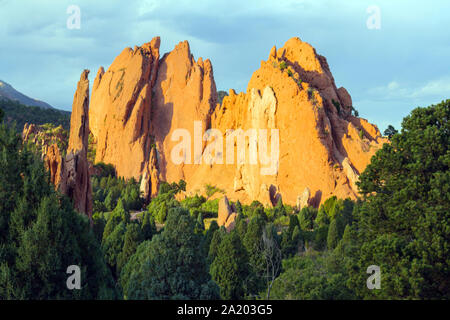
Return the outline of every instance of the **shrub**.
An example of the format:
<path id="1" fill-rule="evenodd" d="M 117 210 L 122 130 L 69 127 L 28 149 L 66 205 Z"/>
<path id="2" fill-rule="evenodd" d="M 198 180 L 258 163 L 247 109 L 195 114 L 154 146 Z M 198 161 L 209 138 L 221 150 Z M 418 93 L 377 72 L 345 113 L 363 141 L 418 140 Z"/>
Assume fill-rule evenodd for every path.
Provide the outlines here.
<path id="1" fill-rule="evenodd" d="M 333 99 L 332 98 L 332 102 L 336 109 L 338 113 L 339 115 L 341 110 L 340 106 L 340 103 L 336 101 Z"/>

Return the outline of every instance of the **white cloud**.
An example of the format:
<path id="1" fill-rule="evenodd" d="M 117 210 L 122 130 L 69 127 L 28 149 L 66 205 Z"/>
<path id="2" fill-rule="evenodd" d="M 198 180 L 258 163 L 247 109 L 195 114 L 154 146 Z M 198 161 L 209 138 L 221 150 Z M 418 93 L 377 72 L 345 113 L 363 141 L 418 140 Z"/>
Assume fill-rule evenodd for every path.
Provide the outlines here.
<path id="1" fill-rule="evenodd" d="M 400 83 L 394 80 L 385 85 L 369 89 L 367 93 L 371 96 L 375 96 L 375 100 L 386 100 L 409 99 L 414 99 L 412 100 L 427 98 L 434 98 L 443 99 L 450 98 L 450 76 L 445 76 L 440 78 L 431 80 L 419 85 L 411 85 Z"/>
<path id="2" fill-rule="evenodd" d="M 449 98 L 450 96 L 450 76 L 448 76 L 443 78 L 427 82 L 426 84 L 417 90 L 412 94 L 413 97 L 417 97 L 438 96 L 442 96 L 442 98 Z"/>

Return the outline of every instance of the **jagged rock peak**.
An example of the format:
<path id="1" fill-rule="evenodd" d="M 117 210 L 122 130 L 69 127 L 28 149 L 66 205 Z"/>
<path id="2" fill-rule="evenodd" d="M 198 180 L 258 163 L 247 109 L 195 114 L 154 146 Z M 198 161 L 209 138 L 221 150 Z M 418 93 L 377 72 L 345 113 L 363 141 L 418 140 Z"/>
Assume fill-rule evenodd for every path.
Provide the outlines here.
<path id="1" fill-rule="evenodd" d="M 72 109 L 70 133 L 69 139 L 68 152 L 73 152 L 75 153 L 79 151 L 87 152 L 89 133 L 89 78 L 88 80 L 89 70 L 84 70 L 81 75 L 74 98 Z"/>

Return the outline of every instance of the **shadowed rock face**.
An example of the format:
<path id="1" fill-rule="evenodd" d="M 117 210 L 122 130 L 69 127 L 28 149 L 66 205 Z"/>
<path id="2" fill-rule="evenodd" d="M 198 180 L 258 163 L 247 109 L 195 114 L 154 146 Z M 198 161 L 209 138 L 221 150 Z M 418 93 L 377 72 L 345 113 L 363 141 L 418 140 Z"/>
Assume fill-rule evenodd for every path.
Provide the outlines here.
<path id="1" fill-rule="evenodd" d="M 55 184 L 55 188 L 60 190 L 64 194 L 68 195 L 73 201 L 74 207 L 78 212 L 86 214 L 91 220 L 93 207 L 92 198 L 92 193 L 87 156 L 89 129 L 89 82 L 88 78 L 89 70 L 84 70 L 80 78 L 74 98 L 72 109 L 71 122 L 71 127 L 67 155 L 64 159 L 55 143 L 48 150 L 45 159 L 46 166 L 50 172 L 51 182 Z"/>
<path id="2" fill-rule="evenodd" d="M 211 62 L 200 58 L 196 61 L 192 55 L 187 41 L 179 43 L 174 50 L 159 59 L 160 38 L 154 38 L 151 42 L 139 47 L 125 49 L 114 61 L 106 73 L 101 67 L 94 82 L 90 112 L 90 127 L 97 143 L 96 161 L 114 164 L 119 176 L 139 178 L 143 176 L 141 188 L 146 194 L 154 194 L 155 185 L 161 180 L 172 182 L 184 179 L 187 184 L 187 195 L 203 191 L 206 183 L 224 189 L 229 199 L 248 203 L 255 200 L 272 205 L 282 198 L 285 204 L 295 204 L 299 198 L 302 205 L 309 204 L 318 205 L 330 196 L 355 198 L 357 192 L 355 182 L 374 154 L 387 140 L 382 138 L 377 128 L 366 121 L 351 115 L 353 101 L 345 88 L 337 88 L 326 59 L 316 53 L 313 47 L 297 38 L 292 38 L 280 49 L 272 48 L 267 61 L 262 61 L 261 66 L 251 77 L 246 92 L 237 94 L 233 89 L 216 107 L 216 90 Z M 172 141 L 174 130 L 185 129 L 194 140 L 194 121 L 200 122 L 203 132 L 210 128 L 220 129 L 222 135 L 224 163 L 225 163 L 226 130 L 268 129 L 268 149 L 276 137 L 271 135 L 271 129 L 279 129 L 279 156 L 275 164 L 278 170 L 269 172 L 259 157 L 257 164 L 237 163 L 236 156 L 233 164 L 175 164 L 171 159 L 171 152 L 180 141 Z M 208 148 L 214 149 L 213 141 L 203 141 L 199 148 L 204 156 Z M 191 159 L 194 163 L 195 143 L 191 141 Z M 250 147 L 248 140 L 245 144 L 247 161 Z"/>
<path id="3" fill-rule="evenodd" d="M 148 204 L 151 198 L 156 196 L 158 192 L 160 180 L 159 179 L 159 173 L 157 163 L 156 148 L 152 148 L 150 155 L 150 160 L 146 168 L 142 177 L 140 187 L 140 191 L 143 197 Z"/>

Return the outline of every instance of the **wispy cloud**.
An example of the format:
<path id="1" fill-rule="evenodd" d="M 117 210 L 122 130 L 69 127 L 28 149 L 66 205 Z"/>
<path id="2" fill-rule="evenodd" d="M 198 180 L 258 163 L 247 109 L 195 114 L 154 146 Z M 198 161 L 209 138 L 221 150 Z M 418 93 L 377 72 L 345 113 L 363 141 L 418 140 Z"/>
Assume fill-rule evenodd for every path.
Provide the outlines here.
<path id="1" fill-rule="evenodd" d="M 445 76 L 440 78 L 427 81 L 427 82 L 417 85 L 409 85 L 406 83 L 401 83 L 397 81 L 392 81 L 385 85 L 384 85 L 369 89 L 367 93 L 375 100 L 398 100 L 411 99 L 438 98 L 443 99 L 450 98 L 450 76 Z"/>

